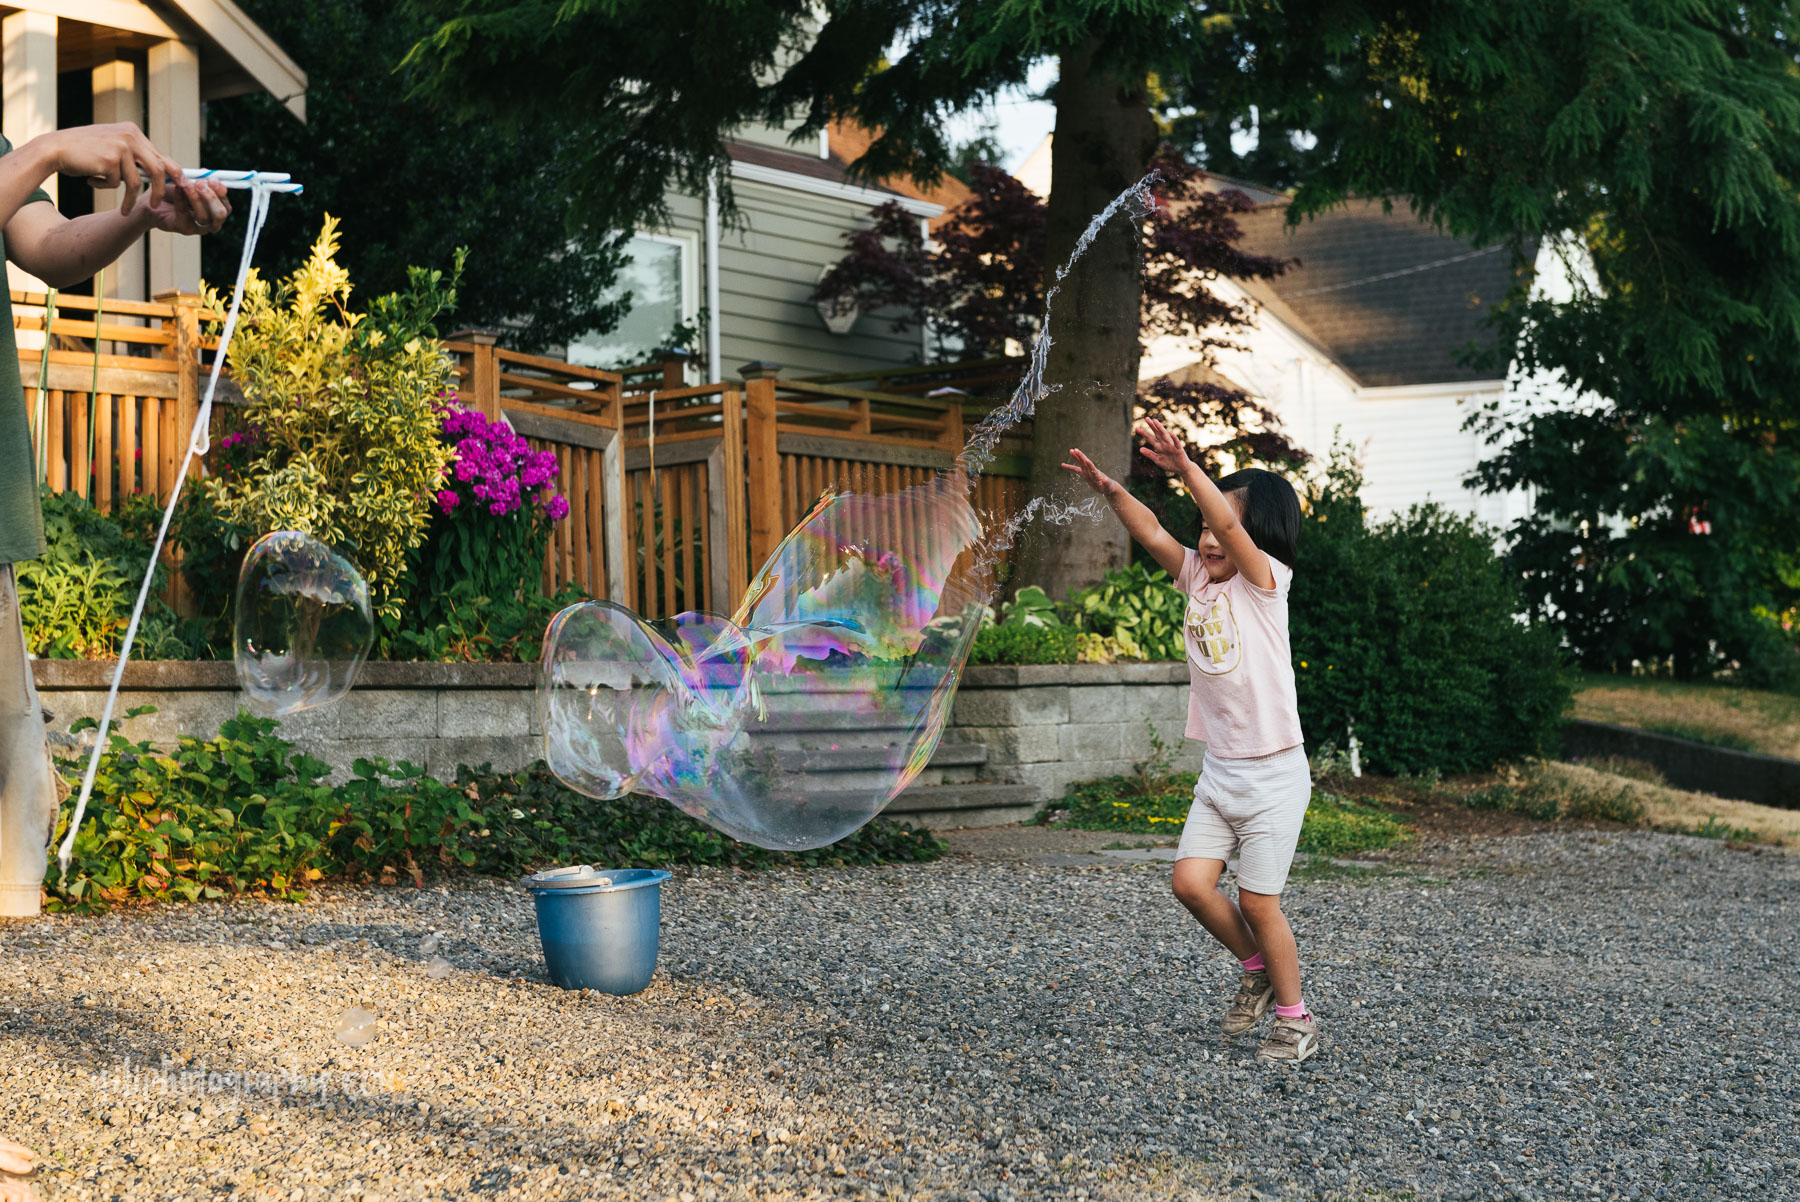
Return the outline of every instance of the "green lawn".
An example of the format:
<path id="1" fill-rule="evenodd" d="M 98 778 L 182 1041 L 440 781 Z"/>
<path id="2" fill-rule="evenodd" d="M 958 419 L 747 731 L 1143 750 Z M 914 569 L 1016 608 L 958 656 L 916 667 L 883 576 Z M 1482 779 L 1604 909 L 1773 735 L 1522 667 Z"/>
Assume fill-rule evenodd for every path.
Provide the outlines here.
<path id="1" fill-rule="evenodd" d="M 1574 717 L 1665 733 L 1739 749 L 1800 759 L 1800 697 L 1718 684 L 1589 673 L 1583 676 L 1571 713 Z"/>

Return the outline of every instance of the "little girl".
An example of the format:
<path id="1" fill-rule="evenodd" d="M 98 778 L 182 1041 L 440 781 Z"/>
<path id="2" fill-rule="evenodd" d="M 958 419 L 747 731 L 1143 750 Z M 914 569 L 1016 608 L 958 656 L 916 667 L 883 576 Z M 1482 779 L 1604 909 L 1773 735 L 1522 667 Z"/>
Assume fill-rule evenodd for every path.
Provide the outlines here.
<path id="1" fill-rule="evenodd" d="M 1214 483 L 1190 460 L 1180 440 L 1152 418 L 1145 429 L 1147 459 L 1177 476 L 1198 503 L 1202 520 L 1197 549 L 1185 548 L 1159 524 L 1152 512 L 1075 448 L 1067 467 L 1104 498 L 1132 535 L 1173 577 L 1188 600 L 1184 626 L 1191 681 L 1187 737 L 1206 741 L 1204 764 L 1177 853 L 1172 886 L 1176 897 L 1240 962 L 1243 973 L 1235 1000 L 1222 1018 L 1222 1030 L 1233 1037 L 1253 1029 L 1274 1000 L 1277 1019 L 1262 1041 L 1259 1059 L 1298 1063 L 1318 1050 L 1318 1027 L 1303 1001 L 1296 943 L 1279 905 L 1312 789 L 1302 741 L 1288 633 L 1287 602 L 1301 514 L 1293 488 L 1277 474 L 1258 469 L 1241 470 Z M 1218 889 L 1221 873 L 1234 851 L 1239 857 L 1237 902 Z"/>

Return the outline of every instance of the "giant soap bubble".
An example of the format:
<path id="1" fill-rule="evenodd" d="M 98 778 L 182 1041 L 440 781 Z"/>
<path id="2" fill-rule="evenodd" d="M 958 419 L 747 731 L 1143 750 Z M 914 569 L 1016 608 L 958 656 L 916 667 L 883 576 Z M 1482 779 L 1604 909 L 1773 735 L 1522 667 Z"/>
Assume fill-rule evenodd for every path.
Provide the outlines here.
<path id="1" fill-rule="evenodd" d="M 917 776 L 937 745 L 957 682 L 992 589 L 981 547 L 982 525 L 971 505 L 966 478 L 953 473 L 890 496 L 826 495 L 776 550 L 732 618 L 690 612 L 655 624 L 612 602 L 591 601 L 565 609 L 547 630 L 540 689 L 546 756 L 553 771 L 569 786 L 600 799 L 635 791 L 657 795 L 739 840 L 775 849 L 800 850 L 830 844 L 864 825 Z"/>
<path id="2" fill-rule="evenodd" d="M 925 484 L 885 496 L 826 495 L 776 549 L 732 618 L 689 612 L 655 624 L 610 601 L 586 602 L 563 610 L 546 631 L 539 695 L 547 762 L 565 784 L 601 800 L 634 791 L 657 795 L 737 839 L 773 849 L 800 850 L 827 845 L 859 829 L 919 775 L 938 744 L 965 660 L 993 594 L 991 563 L 1026 521 L 1097 515 L 1103 508 L 1092 501 L 1073 507 L 1041 496 L 989 531 L 970 504 L 971 478 L 991 461 L 1001 434 L 1031 412 L 1052 386 L 1044 382 L 1049 336 L 1039 334 L 1023 379 L 1010 399 L 980 422 L 950 471 Z M 1058 279 L 1117 213 L 1140 221 L 1149 213 L 1151 176 L 1124 192 L 1089 223 Z M 1043 328 L 1047 331 L 1054 287 L 1047 296 Z"/>
<path id="3" fill-rule="evenodd" d="M 235 604 L 234 653 L 236 672 L 249 709 L 264 716 L 280 716 L 333 702 L 347 692 L 371 647 L 374 629 L 367 585 L 352 563 L 309 535 L 280 530 L 260 538 L 247 553 L 240 572 Z"/>

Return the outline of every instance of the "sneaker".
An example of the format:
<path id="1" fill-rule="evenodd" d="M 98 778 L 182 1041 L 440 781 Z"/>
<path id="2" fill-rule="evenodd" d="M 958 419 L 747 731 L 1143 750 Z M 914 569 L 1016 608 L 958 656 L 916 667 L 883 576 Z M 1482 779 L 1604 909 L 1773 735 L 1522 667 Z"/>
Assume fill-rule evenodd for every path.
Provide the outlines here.
<path id="1" fill-rule="evenodd" d="M 1221 1028 L 1227 1036 L 1237 1036 L 1250 1030 L 1273 1005 L 1273 989 L 1266 970 L 1243 973 L 1235 998 L 1221 1020 Z"/>
<path id="2" fill-rule="evenodd" d="M 1264 1038 L 1258 1054 L 1258 1059 L 1265 1062 L 1299 1063 L 1314 1054 L 1318 1047 L 1318 1025 L 1312 1018 L 1291 1018 L 1278 1016 L 1274 1024 Z"/>

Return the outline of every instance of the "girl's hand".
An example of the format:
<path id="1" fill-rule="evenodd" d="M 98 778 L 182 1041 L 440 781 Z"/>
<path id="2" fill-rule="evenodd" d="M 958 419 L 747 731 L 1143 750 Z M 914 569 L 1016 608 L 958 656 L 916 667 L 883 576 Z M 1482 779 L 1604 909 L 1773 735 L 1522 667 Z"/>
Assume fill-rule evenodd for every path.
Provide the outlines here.
<path id="1" fill-rule="evenodd" d="M 1195 466 L 1190 458 L 1182 441 L 1154 418 L 1149 418 L 1141 431 L 1147 444 L 1142 451 L 1145 457 L 1158 467 L 1179 476 Z"/>
<path id="2" fill-rule="evenodd" d="M 1066 462 L 1060 465 L 1074 473 L 1094 491 L 1104 497 L 1109 497 L 1119 489 L 1119 485 L 1098 468 L 1079 449 L 1071 448 L 1069 454 L 1076 462 Z"/>

